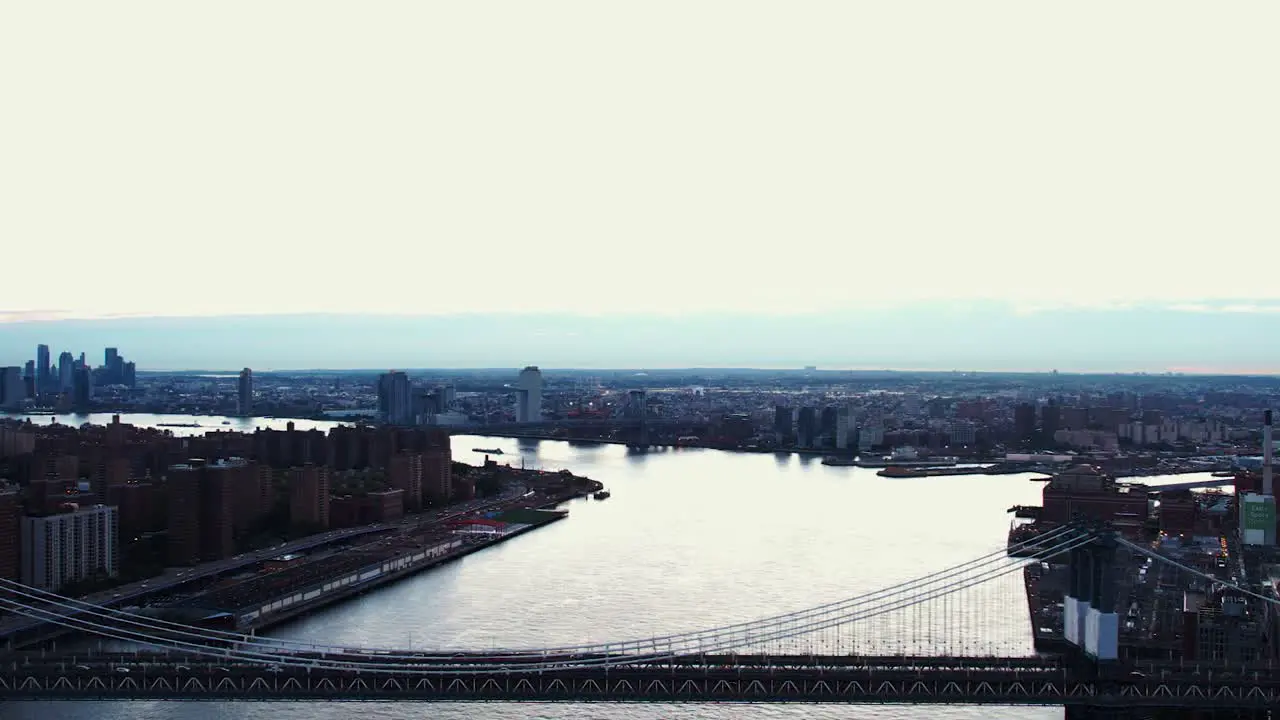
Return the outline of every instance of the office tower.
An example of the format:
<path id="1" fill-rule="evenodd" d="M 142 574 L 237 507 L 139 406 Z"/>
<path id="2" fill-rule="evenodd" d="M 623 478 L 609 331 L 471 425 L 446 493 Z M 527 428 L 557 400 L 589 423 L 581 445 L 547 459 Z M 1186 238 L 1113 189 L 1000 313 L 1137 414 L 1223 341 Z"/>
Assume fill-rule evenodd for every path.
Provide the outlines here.
<path id="1" fill-rule="evenodd" d="M 13 487 L 0 487 L 0 579 L 20 580 L 20 550 L 19 541 L 21 529 L 22 505 L 18 490 Z"/>
<path id="2" fill-rule="evenodd" d="M 849 434 L 851 422 L 850 413 L 850 408 L 847 406 L 837 407 L 834 434 L 834 444 L 837 450 L 842 450 L 847 449 L 849 445 Z"/>
<path id="3" fill-rule="evenodd" d="M 41 394 L 48 393 L 53 391 L 53 377 L 51 367 L 50 349 L 48 345 L 41 344 L 37 346 L 36 375 L 36 380 L 37 394 Z"/>
<path id="4" fill-rule="evenodd" d="M 408 425 L 413 424 L 412 412 L 413 402 L 409 378 L 405 373 L 397 371 L 390 371 L 379 376 L 378 381 L 379 415 L 382 422 L 394 425 Z"/>
<path id="5" fill-rule="evenodd" d="M 783 438 L 788 437 L 794 433 L 794 420 L 795 414 L 794 409 L 788 406 L 780 405 L 775 406 L 773 429 L 777 439 L 781 442 Z"/>
<path id="6" fill-rule="evenodd" d="M 136 363 L 131 361 L 123 363 L 121 382 L 121 384 L 131 388 L 136 387 Z"/>
<path id="7" fill-rule="evenodd" d="M 21 407 L 26 399 L 26 387 L 22 377 L 22 368 L 15 366 L 0 367 L 0 408 L 16 409 Z"/>
<path id="8" fill-rule="evenodd" d="M 540 371 L 537 366 L 527 366 L 520 372 L 516 387 L 517 391 L 517 404 L 516 421 L 524 423 L 536 423 L 541 421 L 542 399 L 542 379 Z"/>
<path id="9" fill-rule="evenodd" d="M 238 382 L 237 411 L 240 416 L 245 417 L 252 415 L 253 409 L 253 381 L 251 369 L 246 367 L 240 372 Z"/>
<path id="10" fill-rule="evenodd" d="M 93 375 L 91 369 L 87 367 L 81 366 L 75 369 L 74 373 L 73 396 L 73 405 L 79 408 L 87 408 L 90 404 L 94 395 L 93 380 Z"/>
<path id="11" fill-rule="evenodd" d="M 816 407 L 802 407 L 799 411 L 797 422 L 797 446 L 803 448 L 811 448 L 815 446 L 819 428 L 819 416 Z"/>
<path id="12" fill-rule="evenodd" d="M 26 387 L 28 397 L 34 398 L 37 394 L 38 390 L 35 361 L 29 359 L 25 364 L 23 374 L 23 380 Z"/>
<path id="13" fill-rule="evenodd" d="M 309 464 L 302 467 L 290 468 L 288 476 L 290 522 L 292 526 L 316 532 L 330 528 L 329 510 L 330 498 L 330 472 L 328 467 Z"/>
<path id="14" fill-rule="evenodd" d="M 62 352 L 59 357 L 58 366 L 58 383 L 57 392 L 62 393 L 70 393 L 74 385 L 75 358 L 70 352 Z"/>
<path id="15" fill-rule="evenodd" d="M 55 591 L 69 583 L 101 577 L 115 577 L 118 573 L 118 529 L 117 508 L 98 505 L 91 508 L 74 509 L 70 512 L 40 517 L 23 518 L 20 544 L 22 556 L 21 581 L 30 586 Z"/>
<path id="16" fill-rule="evenodd" d="M 124 360 L 116 348 L 106 348 L 104 354 L 104 369 L 103 367 L 104 384 L 111 385 L 115 385 L 124 384 Z"/>

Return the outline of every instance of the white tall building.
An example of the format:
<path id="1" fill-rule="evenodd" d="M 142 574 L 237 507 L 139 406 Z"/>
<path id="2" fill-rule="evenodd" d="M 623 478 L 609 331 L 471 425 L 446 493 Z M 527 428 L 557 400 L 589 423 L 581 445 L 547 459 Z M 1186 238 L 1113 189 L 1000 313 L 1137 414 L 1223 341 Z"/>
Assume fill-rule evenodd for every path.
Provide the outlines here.
<path id="1" fill-rule="evenodd" d="M 118 523 L 117 508 L 99 505 L 93 507 L 51 516 L 23 518 L 20 549 L 22 554 L 21 572 L 22 582 L 29 586 L 55 591 L 68 583 L 89 579 L 99 575 L 113 577 L 118 574 Z"/>
<path id="2" fill-rule="evenodd" d="M 541 421 L 542 399 L 542 377 L 539 369 L 535 366 L 528 366 L 521 371 L 516 385 L 517 395 L 516 421 L 523 423 L 535 423 Z"/>

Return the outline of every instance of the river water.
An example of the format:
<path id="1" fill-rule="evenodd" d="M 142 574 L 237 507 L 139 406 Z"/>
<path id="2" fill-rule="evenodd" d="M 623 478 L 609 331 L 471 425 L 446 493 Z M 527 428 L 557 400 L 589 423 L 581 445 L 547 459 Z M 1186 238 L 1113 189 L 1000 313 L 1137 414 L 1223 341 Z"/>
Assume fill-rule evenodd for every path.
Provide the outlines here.
<path id="1" fill-rule="evenodd" d="M 1041 485 L 1024 475 L 885 479 L 866 469 L 822 466 L 816 458 L 692 449 L 636 452 L 622 446 L 459 436 L 453 442 L 455 459 L 477 463 L 483 459 L 472 448 L 502 448 L 501 461 L 552 469 L 566 468 L 604 482 L 613 495 L 606 501 L 579 500 L 569 504 L 569 519 L 281 627 L 269 634 L 295 639 L 377 647 L 522 647 L 639 637 L 721 625 L 840 599 L 956 565 L 1002 546 L 1010 522 L 1007 507 L 1038 502 Z M 541 718 L 645 720 L 664 718 L 1062 718 L 1061 708 L 1035 708 L 707 705 L 227 703 L 134 702 L 130 703 L 10 703 L 0 709 L 3 718 L 84 720 L 171 719 L 335 720 L 355 716 L 389 719 Z M 1026 627 L 1024 601 L 986 609 L 993 627 Z"/>
<path id="2" fill-rule="evenodd" d="M 120 422 L 141 427 L 157 427 L 163 425 L 187 425 L 194 424 L 199 427 L 168 426 L 159 428 L 181 437 L 200 435 L 212 431 L 224 431 L 253 432 L 258 428 L 266 429 L 285 430 L 291 421 L 297 430 L 327 429 L 344 424 L 340 422 L 299 419 L 205 415 L 156 414 L 151 413 L 120 413 Z M 79 426 L 84 424 L 109 425 L 116 413 L 60 414 L 17 414 L 0 412 L 0 418 L 25 419 L 37 424 L 49 424 L 56 422 L 62 425 Z"/>

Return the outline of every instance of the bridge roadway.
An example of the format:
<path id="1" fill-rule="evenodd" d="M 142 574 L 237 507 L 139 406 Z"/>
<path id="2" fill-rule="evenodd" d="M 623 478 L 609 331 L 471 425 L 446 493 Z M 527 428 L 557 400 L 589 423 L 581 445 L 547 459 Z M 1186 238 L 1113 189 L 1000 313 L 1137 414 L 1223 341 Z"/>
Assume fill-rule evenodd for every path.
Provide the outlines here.
<path id="1" fill-rule="evenodd" d="M 454 662 L 387 660 L 386 667 L 362 671 L 296 664 L 301 657 L 282 658 L 282 664 L 247 664 L 226 658 L 140 652 L 103 655 L 10 654 L 0 658 L 0 699 L 290 700 L 671 702 L 715 702 L 1046 705 L 1083 707 L 1258 710 L 1280 704 L 1280 683 L 1271 672 L 1227 672 L 1197 668 L 1123 666 L 1100 672 L 1052 658 L 912 658 L 829 656 L 696 656 L 622 666 L 566 666 L 537 669 L 495 665 L 477 654 Z M 331 661 L 356 659 L 329 655 Z"/>

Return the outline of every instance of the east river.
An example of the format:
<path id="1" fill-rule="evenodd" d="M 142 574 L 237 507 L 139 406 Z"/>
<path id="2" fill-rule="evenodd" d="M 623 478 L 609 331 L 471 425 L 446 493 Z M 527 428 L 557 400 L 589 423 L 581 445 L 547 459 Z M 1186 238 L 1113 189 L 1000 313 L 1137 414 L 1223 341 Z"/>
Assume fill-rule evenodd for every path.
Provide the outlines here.
<path id="1" fill-rule="evenodd" d="M 1038 504 L 1041 485 L 1026 475 L 885 479 L 868 469 L 822 466 L 817 458 L 690 449 L 638 452 L 616 445 L 455 436 L 452 449 L 456 460 L 478 464 L 482 458 L 472 448 L 502 448 L 500 461 L 552 470 L 565 468 L 603 482 L 613 495 L 606 501 L 581 500 L 569 504 L 569 519 L 274 629 L 269 634 L 294 639 L 370 647 L 530 647 L 642 637 L 715 626 L 803 608 L 891 585 L 981 556 L 1004 544 L 1013 504 Z M 7 719 L 126 720 L 260 718 L 274 720 L 402 719 L 611 718 L 630 720 L 687 718 L 1062 718 L 1061 708 L 727 705 L 225 703 L 59 703 L 7 703 L 0 712 Z M 184 434 L 212 429 L 283 427 L 285 420 L 203 418 L 125 415 L 121 421 L 144 425 L 166 422 L 198 422 L 208 428 L 171 428 Z M 1026 601 L 987 609 L 992 624 L 1028 626 Z M 61 423 L 110 422 L 108 415 L 58 419 Z M 299 420 L 298 430 L 333 425 Z"/>

